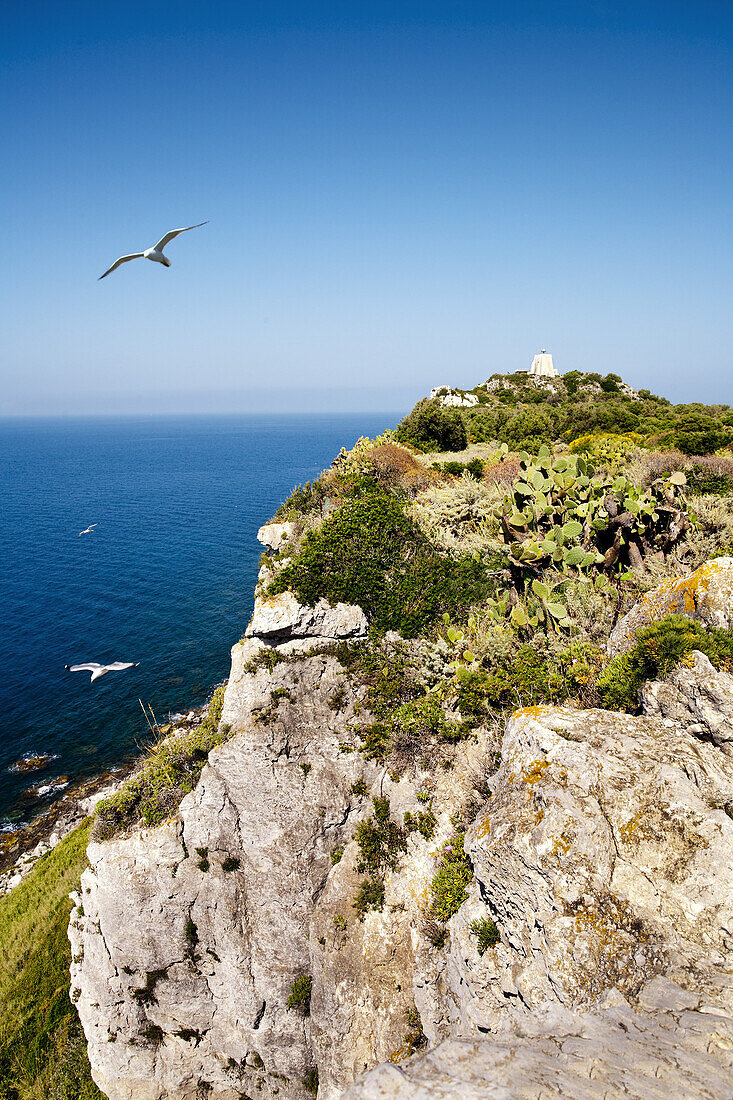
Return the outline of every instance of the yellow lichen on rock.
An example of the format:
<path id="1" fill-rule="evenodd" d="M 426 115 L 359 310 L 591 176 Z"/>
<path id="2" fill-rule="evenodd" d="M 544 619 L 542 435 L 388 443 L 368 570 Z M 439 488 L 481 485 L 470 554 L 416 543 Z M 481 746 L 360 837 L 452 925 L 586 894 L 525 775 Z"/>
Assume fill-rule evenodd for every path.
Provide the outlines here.
<path id="1" fill-rule="evenodd" d="M 707 562 L 687 577 L 666 581 L 645 595 L 619 622 L 609 637 L 608 652 L 613 655 L 627 651 L 632 648 L 639 630 L 670 615 L 682 614 L 699 621 L 705 625 L 726 628 L 730 626 L 733 603 L 733 557 L 721 557 Z"/>

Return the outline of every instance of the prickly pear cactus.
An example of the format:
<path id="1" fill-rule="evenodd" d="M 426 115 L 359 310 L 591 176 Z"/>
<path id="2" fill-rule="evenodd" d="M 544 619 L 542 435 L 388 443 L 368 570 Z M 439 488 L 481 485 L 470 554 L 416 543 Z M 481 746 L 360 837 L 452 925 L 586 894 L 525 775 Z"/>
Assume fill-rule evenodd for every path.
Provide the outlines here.
<path id="1" fill-rule="evenodd" d="M 544 445 L 535 459 L 525 452 L 520 455 L 520 473 L 497 515 L 501 525 L 502 536 L 509 549 L 510 564 L 518 577 L 537 577 L 544 569 L 553 568 L 567 575 L 592 575 L 600 571 L 611 574 L 628 567 L 639 567 L 648 553 L 661 550 L 666 554 L 691 525 L 679 495 L 685 483 L 684 474 L 676 473 L 646 489 L 637 488 L 623 473 L 617 476 L 599 475 L 583 455 L 561 455 L 554 458 Z"/>

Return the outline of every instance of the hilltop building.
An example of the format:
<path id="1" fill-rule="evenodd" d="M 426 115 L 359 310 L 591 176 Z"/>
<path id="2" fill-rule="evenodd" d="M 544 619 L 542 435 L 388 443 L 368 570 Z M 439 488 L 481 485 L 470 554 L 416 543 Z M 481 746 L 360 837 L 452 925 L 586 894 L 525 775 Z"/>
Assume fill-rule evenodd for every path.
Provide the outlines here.
<path id="1" fill-rule="evenodd" d="M 540 353 L 536 354 L 527 373 L 531 376 L 553 378 L 558 377 L 559 373 L 554 367 L 552 355 L 543 348 Z"/>

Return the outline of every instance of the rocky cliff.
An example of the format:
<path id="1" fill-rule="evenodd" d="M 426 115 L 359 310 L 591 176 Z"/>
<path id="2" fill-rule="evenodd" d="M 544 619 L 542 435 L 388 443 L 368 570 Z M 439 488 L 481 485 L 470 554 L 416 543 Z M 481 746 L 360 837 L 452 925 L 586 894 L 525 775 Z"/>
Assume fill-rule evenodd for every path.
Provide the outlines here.
<path id="1" fill-rule="evenodd" d="M 398 771 L 362 753 L 356 728 L 368 718 L 365 687 L 350 675 L 342 644 L 363 639 L 368 625 L 359 607 L 322 601 L 307 609 L 286 593 L 259 600 L 246 638 L 234 646 L 221 720 L 229 739 L 211 752 L 198 782 L 173 815 L 155 828 L 135 828 L 91 845 L 70 925 L 73 993 L 87 1038 L 94 1079 L 111 1100 L 303 1098 L 317 1090 L 320 1099 L 385 1097 L 722 1097 L 731 1094 L 733 1038 L 733 757 L 729 754 L 733 677 L 714 668 L 702 653 L 644 689 L 641 715 L 549 705 L 520 709 L 499 734 L 488 724 L 441 750 L 440 758 L 413 758 Z M 363 828 L 378 805 L 395 850 L 381 853 L 381 907 L 355 907 L 369 855 Z M 446 851 L 466 872 L 448 911 L 436 905 L 436 871 L 446 864 Z M 262 541 L 279 551 L 282 532 L 264 531 Z"/>

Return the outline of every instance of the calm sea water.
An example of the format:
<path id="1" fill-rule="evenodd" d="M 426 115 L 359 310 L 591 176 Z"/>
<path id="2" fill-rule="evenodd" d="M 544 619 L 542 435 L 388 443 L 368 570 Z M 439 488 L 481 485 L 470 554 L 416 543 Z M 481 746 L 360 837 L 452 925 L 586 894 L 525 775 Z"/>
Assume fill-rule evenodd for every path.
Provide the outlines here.
<path id="1" fill-rule="evenodd" d="M 158 718 L 204 703 L 212 687 L 228 675 L 230 646 L 241 636 L 251 614 L 260 548 L 254 535 L 295 485 L 315 476 L 360 435 L 374 436 L 398 420 L 397 413 L 356 415 L 217 417 L 0 422 L 0 816 L 0 827 L 36 815 L 44 804 L 23 796 L 28 786 L 64 775 L 74 778 L 99 772 L 123 759 L 144 741 L 146 730 L 137 698 L 151 703 Z M 63 665 L 89 661 L 141 661 L 139 668 L 108 674 L 91 685 L 88 673 L 67 673 Z M 44 772 L 20 776 L 8 770 L 20 756 L 48 752 L 57 756 Z M 78 538 L 78 531 L 97 522 L 95 533 Z"/>

